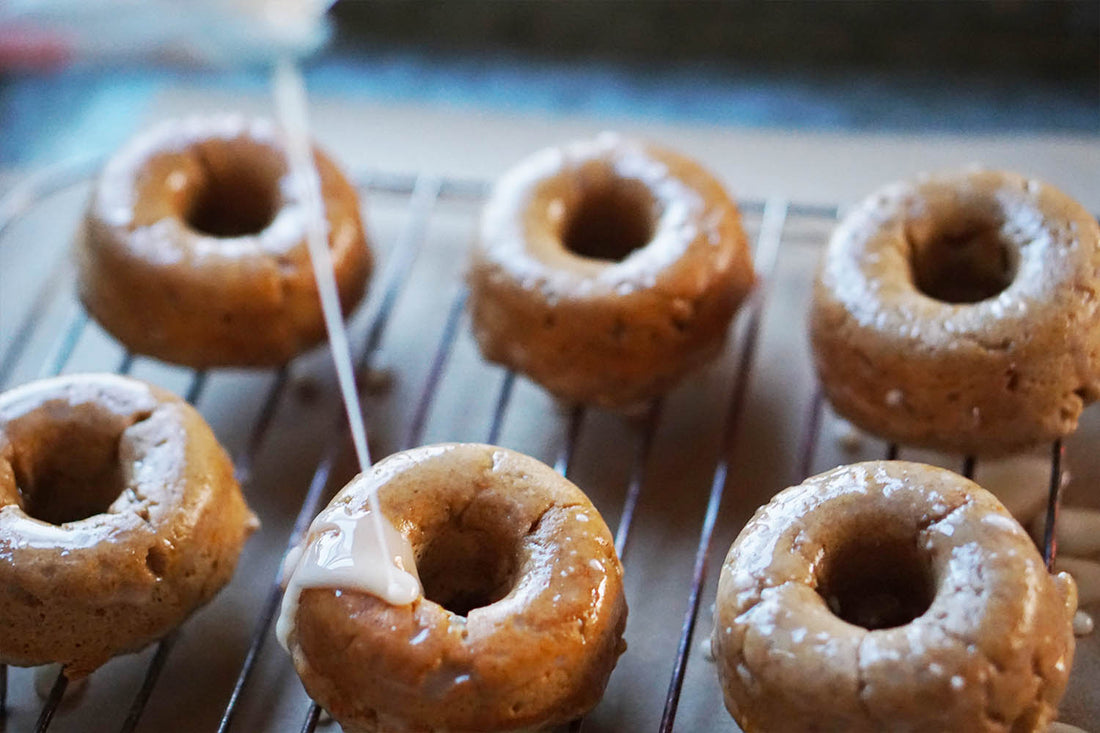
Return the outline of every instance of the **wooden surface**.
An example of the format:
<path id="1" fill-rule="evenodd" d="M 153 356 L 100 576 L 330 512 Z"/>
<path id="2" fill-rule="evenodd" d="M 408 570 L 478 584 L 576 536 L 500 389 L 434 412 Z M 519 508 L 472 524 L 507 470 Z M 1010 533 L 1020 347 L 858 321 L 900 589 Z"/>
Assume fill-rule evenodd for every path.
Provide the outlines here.
<path id="1" fill-rule="evenodd" d="M 983 138 L 804 135 L 648 125 L 636 120 L 610 126 L 606 121 L 500 117 L 465 111 L 352 105 L 317 99 L 315 114 L 317 136 L 348 168 L 489 179 L 536 147 L 611 127 L 648 135 L 698 157 L 722 176 L 739 197 L 844 204 L 893 179 L 921 170 L 980 162 L 1011 167 L 1048 180 L 1100 211 L 1100 146 L 1095 138 Z M 693 557 L 749 319 L 741 314 L 722 358 L 667 397 L 626 552 L 629 645 L 585 731 L 640 731 L 657 729 L 690 585 Z M 144 715 L 140 730 L 212 730 L 224 706 L 295 515 L 319 457 L 329 443 L 343 440 L 334 423 L 340 409 L 328 354 L 317 350 L 296 361 L 245 491 L 264 528 L 247 544 L 234 583 L 186 624 Z M 830 223 L 819 217 L 791 217 L 786 225 L 775 271 L 767 281 L 757 343 L 730 461 L 730 474 L 715 533 L 676 729 L 684 731 L 734 730 L 702 647 L 709 630 L 718 564 L 753 509 L 795 478 L 799 445 L 813 386 L 804 326 L 809 287 Z M 472 236 L 479 203 L 446 199 L 434 207 L 418 259 L 397 302 L 373 362 L 393 377 L 389 388 L 366 396 L 365 409 L 375 457 L 402 448 L 450 307 L 459 290 L 464 252 Z M 88 189 L 79 186 L 45 201 L 0 237 L 0 355 L 5 352 L 34 292 L 66 252 Z M 503 372 L 480 361 L 464 318 L 420 442 L 486 439 Z M 593 410 L 584 418 L 570 477 L 592 497 L 614 531 L 619 519 L 639 425 Z M 284 653 L 269 636 L 255 677 L 246 691 L 235 730 L 298 730 L 307 701 Z M 153 650 L 115 660 L 93 677 L 83 698 L 60 713 L 53 730 L 116 730 L 126 713 Z M 198 404 L 231 454 L 242 454 L 273 373 L 213 372 Z M 538 387 L 519 379 L 505 417 L 500 442 L 552 463 L 565 440 L 567 418 Z M 378 193 L 363 202 L 381 260 L 369 300 L 350 323 L 353 342 L 361 346 L 397 252 L 411 243 L 408 196 Z M 37 376 L 73 315 L 71 274 L 62 269 L 45 316 L 5 387 Z M 1099 412 L 1094 406 L 1067 445 L 1070 480 L 1066 502 L 1100 505 Z M 1063 719 L 1086 728 L 1100 718 L 1100 633 L 1083 639 Z M 152 118 L 209 109 L 267 110 L 265 98 L 228 98 L 184 88 L 158 101 Z M 812 470 L 884 455 L 882 442 L 868 438 L 846 451 L 834 420 L 826 413 Z M 114 370 L 122 356 L 121 348 L 91 323 L 82 336 L 65 371 Z M 8 731 L 28 730 L 39 706 L 28 670 L 10 670 Z M 193 377 L 186 371 L 139 359 L 133 373 L 184 393 Z M 334 472 L 330 492 L 353 474 L 346 448 Z M 962 458 L 904 451 L 902 457 L 916 457 L 958 469 Z M 750 236 L 756 238 L 759 212 L 746 217 Z"/>

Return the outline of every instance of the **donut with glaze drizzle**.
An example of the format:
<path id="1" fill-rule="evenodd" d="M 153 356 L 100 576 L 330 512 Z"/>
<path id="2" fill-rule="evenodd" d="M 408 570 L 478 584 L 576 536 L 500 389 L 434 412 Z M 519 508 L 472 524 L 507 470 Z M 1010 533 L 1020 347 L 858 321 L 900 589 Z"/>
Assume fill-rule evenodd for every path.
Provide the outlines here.
<path id="1" fill-rule="evenodd" d="M 286 594 L 278 624 L 279 639 L 288 650 L 308 693 L 348 731 L 502 731 L 564 723 L 585 714 L 599 699 L 621 651 L 626 615 L 621 569 L 608 528 L 581 490 L 542 463 L 504 448 L 474 444 L 441 444 L 414 449 L 389 457 L 349 483 L 315 521 L 303 543 L 285 563 Z M 396 556 L 382 558 L 369 515 L 369 495 L 376 491 L 391 533 L 388 544 Z M 397 578 L 377 566 L 388 562 L 399 571 Z"/>

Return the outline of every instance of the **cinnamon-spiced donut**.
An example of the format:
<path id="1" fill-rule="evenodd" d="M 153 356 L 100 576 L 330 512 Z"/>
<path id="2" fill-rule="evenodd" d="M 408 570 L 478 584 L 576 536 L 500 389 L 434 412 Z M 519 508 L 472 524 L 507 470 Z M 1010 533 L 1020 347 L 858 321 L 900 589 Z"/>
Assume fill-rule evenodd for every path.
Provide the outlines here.
<path id="1" fill-rule="evenodd" d="M 621 567 L 609 532 L 600 515 L 580 490 L 543 463 L 500 447 L 472 444 L 444 444 L 424 447 L 391 456 L 351 482 L 316 519 L 304 543 L 286 562 L 287 591 L 277 629 L 308 692 L 348 731 L 501 731 L 566 722 L 583 714 L 598 701 L 621 651 L 626 614 Z M 368 499 L 374 491 L 380 500 L 388 543 L 398 571 L 381 556 Z"/>
<path id="2" fill-rule="evenodd" d="M 0 619 L 0 662 L 22 666 L 61 663 L 69 679 L 81 678 L 119 653 L 135 651 L 168 632 L 216 594 L 231 578 L 242 545 L 258 524 L 242 498 L 229 459 L 200 415 L 181 399 L 137 380 L 113 375 L 79 375 L 32 382 L 0 395 Z"/>
<path id="3" fill-rule="evenodd" d="M 1077 599 L 1074 581 L 1064 572 L 1051 577 L 1028 535 L 993 496 L 969 480 L 945 470 L 910 462 L 878 461 L 837 468 L 784 491 L 756 513 L 729 550 L 719 582 L 713 645 L 726 705 L 745 733 L 819 730 L 868 731 L 1043 731 L 1055 716 L 1073 662 L 1072 621 Z"/>
<path id="4" fill-rule="evenodd" d="M 170 121 L 137 138 L 110 159 L 96 183 L 77 248 L 79 295 L 90 314 L 131 351 L 194 367 L 279 365 L 324 338 L 325 328 L 308 250 L 302 184 L 288 174 L 284 141 L 274 123 L 234 115 Z M 361 300 L 373 262 L 360 217 L 356 191 L 327 156 L 315 150 L 330 249 L 342 306 L 346 314 Z"/>
<path id="5" fill-rule="evenodd" d="M 543 150 L 526 159 L 499 180 L 485 208 L 468 278 L 474 332 L 484 357 L 524 373 L 564 400 L 631 409 L 671 388 L 688 371 L 717 354 L 734 313 L 755 279 L 738 210 L 718 181 L 688 158 L 657 146 L 604 134 L 596 139 Z"/>
<path id="6" fill-rule="evenodd" d="M 816 367 L 827 397 L 839 413 L 864 428 L 894 441 L 965 453 L 1006 453 L 1072 433 L 1084 406 L 1100 397 L 1100 225 L 1083 207 L 1049 185 L 1008 172 L 972 171 L 934 176 L 891 185 L 870 196 L 847 215 L 833 234 L 815 289 L 811 317 L 811 336 Z"/>

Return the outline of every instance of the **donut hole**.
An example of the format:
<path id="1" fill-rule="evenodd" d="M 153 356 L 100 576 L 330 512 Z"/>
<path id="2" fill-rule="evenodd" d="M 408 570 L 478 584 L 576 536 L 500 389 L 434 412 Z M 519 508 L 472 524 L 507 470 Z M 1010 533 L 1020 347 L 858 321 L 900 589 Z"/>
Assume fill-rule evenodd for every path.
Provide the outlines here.
<path id="1" fill-rule="evenodd" d="M 910 226 L 911 264 L 915 286 L 927 296 L 943 302 L 955 304 L 975 303 L 994 297 L 1011 285 L 1018 271 L 1018 252 L 1002 235 L 1002 221 L 992 214 L 985 214 L 953 216 L 930 227 Z"/>
<path id="2" fill-rule="evenodd" d="M 848 623 L 870 630 L 898 627 L 907 624 L 925 613 L 931 605 L 935 592 L 929 559 L 917 548 L 915 540 L 882 535 L 871 525 L 830 553 L 819 582 L 818 591 L 834 614 Z"/>
<path id="3" fill-rule="evenodd" d="M 514 587 L 518 572 L 518 543 L 514 527 L 505 511 L 487 511 L 475 505 L 473 511 L 462 512 L 458 519 L 439 529 L 421 548 L 416 559 L 417 569 L 425 597 L 457 615 L 465 616 L 475 609 L 490 605 L 506 596 Z"/>
<path id="4" fill-rule="evenodd" d="M 213 237 L 226 238 L 254 235 L 264 230 L 273 220 L 279 205 L 279 173 L 273 154 L 247 148 L 236 149 L 221 141 L 212 141 L 196 150 L 196 155 L 202 174 L 196 184 L 184 214 L 184 221 L 194 230 Z"/>
<path id="5" fill-rule="evenodd" d="M 144 412 L 129 418 L 90 404 L 49 404 L 22 417 L 8 426 L 13 448 L 12 464 L 19 504 L 27 515 L 55 525 L 79 520 L 104 513 L 125 489 L 123 471 L 119 458 L 120 442 L 124 429 L 148 416 Z"/>
<path id="6" fill-rule="evenodd" d="M 584 192 L 564 226 L 562 240 L 564 247 L 576 255 L 592 259 L 619 262 L 647 244 L 653 237 L 655 225 L 653 213 L 655 202 L 647 187 L 639 181 L 627 179 L 615 179 L 594 187 Z"/>

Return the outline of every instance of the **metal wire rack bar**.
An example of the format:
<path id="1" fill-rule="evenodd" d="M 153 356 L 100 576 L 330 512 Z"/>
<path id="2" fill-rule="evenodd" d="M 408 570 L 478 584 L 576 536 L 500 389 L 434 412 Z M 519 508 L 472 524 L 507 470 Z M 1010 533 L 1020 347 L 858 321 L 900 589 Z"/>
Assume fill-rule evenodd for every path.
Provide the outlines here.
<path id="1" fill-rule="evenodd" d="M 975 474 L 976 466 L 976 458 L 972 455 L 966 455 L 963 460 L 962 470 L 961 471 L 962 475 L 969 479 L 973 479 Z"/>
<path id="2" fill-rule="evenodd" d="M 663 399 L 657 399 L 652 402 L 645 415 L 641 424 L 635 428 L 637 433 L 635 438 L 636 446 L 630 471 L 626 493 L 615 537 L 615 549 L 621 561 L 625 564 L 629 537 L 634 515 L 645 479 L 646 470 L 654 439 L 663 409 Z"/>
<path id="3" fill-rule="evenodd" d="M 776 265 L 784 227 L 790 216 L 826 221 L 836 218 L 837 207 L 787 203 L 777 200 L 741 202 L 743 211 L 763 214 L 755 259 L 764 279 L 748 308 L 721 443 L 696 552 L 691 586 L 660 726 L 662 733 L 673 729 L 699 608 L 713 533 L 731 470 L 771 273 Z M 491 189 L 485 181 L 407 175 L 379 174 L 358 179 L 361 187 L 372 192 L 408 197 L 408 218 L 383 280 L 383 294 L 369 323 L 357 369 L 368 369 L 421 247 L 436 201 L 451 199 L 478 203 Z M 25 182 L 0 199 L 0 236 L 41 199 L 86 181 L 100 164 L 97 158 L 59 167 Z M 625 559 L 635 510 L 645 483 L 646 470 L 662 412 L 662 401 L 655 401 L 632 429 L 634 449 L 615 541 L 617 552 Z M 449 308 L 441 337 L 404 441 L 404 448 L 420 443 L 462 321 L 467 290 L 460 288 Z M 218 727 L 219 733 L 229 731 L 278 609 L 283 592 L 276 579 L 262 608 Z M 10 377 L 69 270 L 64 258 L 52 268 L 0 360 L 0 386 Z M 321 504 L 347 440 L 330 441 L 319 460 L 288 539 L 287 550 L 300 541 Z M 289 378 L 285 368 L 276 372 L 245 445 L 234 464 L 242 484 L 251 480 L 253 464 L 277 412 Z M 158 644 L 120 730 L 132 732 L 138 724 L 180 632 L 173 632 Z M 1042 551 L 1049 568 L 1053 567 L 1061 489 L 1063 445 L 1058 440 L 1052 446 L 1050 479 Z M 71 358 L 88 323 L 88 315 L 77 308 L 44 362 L 43 376 L 61 373 Z M 809 474 L 819 438 L 825 399 L 816 388 L 807 407 L 797 466 L 799 480 Z M 569 408 L 564 437 L 554 464 L 559 473 L 569 475 L 586 414 L 584 406 Z M 503 371 L 488 431 L 488 443 L 498 442 L 514 389 L 516 374 Z M 35 731 L 46 731 L 63 698 L 69 680 L 59 673 L 42 707 Z M 185 398 L 198 402 L 207 381 L 206 371 L 194 372 Z M 320 719 L 320 709 L 311 702 L 300 730 L 313 732 Z M 7 668 L 0 664 L 0 725 L 6 713 Z M 133 354 L 123 354 L 116 372 L 127 374 L 135 364 Z M 962 474 L 973 477 L 978 461 L 969 455 L 963 459 Z M 891 443 L 886 450 L 886 458 L 898 458 L 899 446 Z M 580 731 L 582 719 L 571 724 L 570 731 Z M 341 411 L 335 421 L 344 429 Z"/>
<path id="4" fill-rule="evenodd" d="M 420 445 L 426 425 L 428 416 L 436 395 L 436 391 L 458 335 L 459 327 L 469 291 L 462 287 L 452 301 L 448 311 L 442 335 L 431 364 L 425 387 L 414 409 L 413 416 L 406 436 L 402 444 L 402 450 Z"/>
<path id="5" fill-rule="evenodd" d="M 783 228 L 788 214 L 788 205 L 784 200 L 769 200 L 765 205 L 754 258 L 761 283 L 754 292 L 749 307 L 732 394 L 728 405 L 719 458 L 714 473 L 696 552 L 690 592 L 681 628 L 680 637 L 660 725 L 660 733 L 668 733 L 673 727 L 684 680 L 684 675 L 696 624 L 713 532 L 731 467 L 737 440 L 768 289 L 777 263 Z"/>
<path id="6" fill-rule="evenodd" d="M 0 238 L 4 235 L 11 226 L 41 201 L 50 196 L 78 184 L 86 182 L 102 164 L 100 156 L 61 163 L 47 167 L 23 180 L 8 191 L 0 200 Z M 58 286 L 69 273 L 68 253 L 61 255 L 51 267 L 43 286 L 38 290 L 26 315 L 16 330 L 9 348 L 0 360 L 0 386 L 4 385 L 29 342 L 30 338 L 58 290 Z"/>
<path id="7" fill-rule="evenodd" d="M 63 672 L 59 671 L 45 701 L 35 726 L 36 733 L 41 733 L 47 730 L 62 700 L 69 681 Z"/>
<path id="8" fill-rule="evenodd" d="M 1058 439 L 1052 443 L 1051 454 L 1051 469 L 1042 545 L 1042 555 L 1048 570 L 1053 571 L 1057 550 L 1056 526 L 1060 511 L 1060 504 L 1062 489 L 1062 466 L 1064 450 L 1062 440 Z"/>
<path id="9" fill-rule="evenodd" d="M 508 405 L 509 405 L 514 387 L 516 376 L 514 372 L 506 369 L 495 405 L 490 429 L 487 438 L 487 443 L 491 445 L 498 443 Z"/>
<path id="10" fill-rule="evenodd" d="M 581 405 L 576 405 L 570 408 L 566 437 L 554 463 L 554 467 L 557 472 L 566 477 L 570 476 L 570 469 L 573 464 L 573 458 L 587 408 Z"/>
<path id="11" fill-rule="evenodd" d="M 47 359 L 43 369 L 39 376 L 44 378 L 59 375 L 70 359 L 89 320 L 88 315 L 81 309 L 74 305 L 73 307 L 75 312 L 64 332 L 54 349 L 52 356 Z"/>
<path id="12" fill-rule="evenodd" d="M 799 483 L 809 476 L 816 449 L 824 407 L 824 395 L 820 387 L 815 387 L 808 407 L 801 440 L 799 455 L 796 471 L 793 477 L 792 485 Z"/>
<path id="13" fill-rule="evenodd" d="M 146 705 L 165 665 L 169 654 L 180 635 L 180 630 L 176 629 L 158 643 L 156 651 L 148 667 L 138 692 L 120 729 L 124 733 L 129 733 L 135 729 L 140 720 Z"/>

